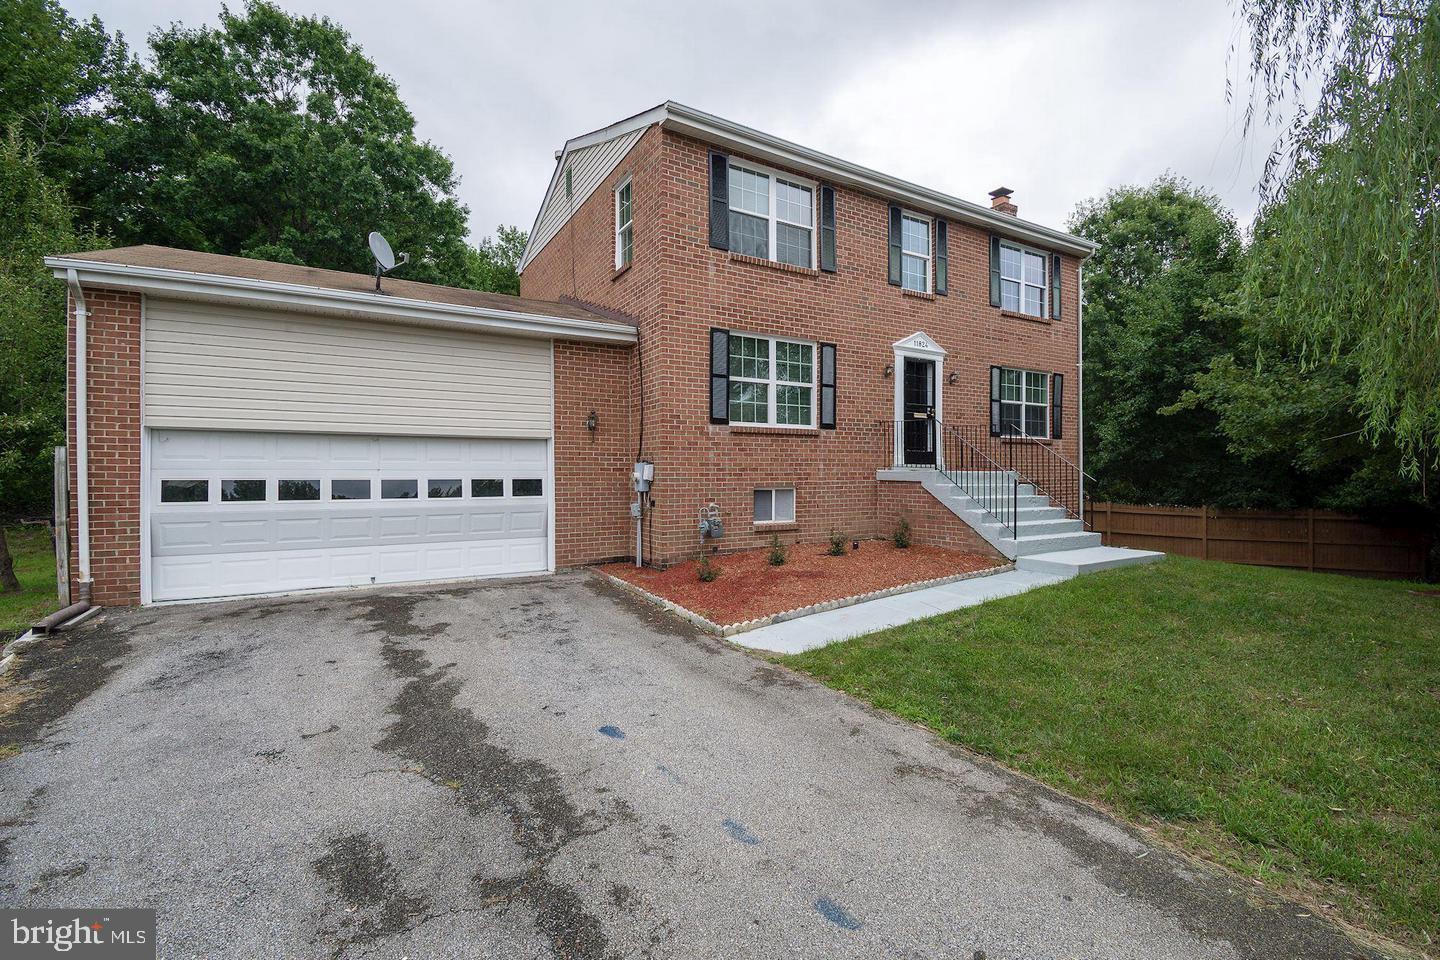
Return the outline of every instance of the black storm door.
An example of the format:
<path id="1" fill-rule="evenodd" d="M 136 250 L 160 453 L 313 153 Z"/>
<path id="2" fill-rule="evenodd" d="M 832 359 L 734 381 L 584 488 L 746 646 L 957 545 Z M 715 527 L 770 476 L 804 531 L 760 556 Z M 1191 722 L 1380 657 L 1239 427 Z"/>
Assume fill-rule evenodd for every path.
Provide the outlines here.
<path id="1" fill-rule="evenodd" d="M 906 357 L 903 363 L 903 411 L 904 461 L 906 465 L 935 465 L 935 365 L 933 361 Z"/>

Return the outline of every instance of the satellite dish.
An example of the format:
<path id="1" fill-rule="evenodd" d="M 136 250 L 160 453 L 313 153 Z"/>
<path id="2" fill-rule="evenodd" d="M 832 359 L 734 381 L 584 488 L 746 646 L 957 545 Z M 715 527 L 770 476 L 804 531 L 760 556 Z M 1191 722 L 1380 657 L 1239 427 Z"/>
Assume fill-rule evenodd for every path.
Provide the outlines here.
<path id="1" fill-rule="evenodd" d="M 402 266 L 410 261 L 407 253 L 399 254 L 398 259 L 385 237 L 377 231 L 371 231 L 368 236 L 369 247 L 376 261 L 376 291 L 381 292 L 381 277 L 398 266 Z"/>
<path id="2" fill-rule="evenodd" d="M 377 231 L 369 232 L 368 241 L 369 247 L 381 270 L 387 272 L 395 267 L 395 256 L 389 243 L 384 236 Z"/>

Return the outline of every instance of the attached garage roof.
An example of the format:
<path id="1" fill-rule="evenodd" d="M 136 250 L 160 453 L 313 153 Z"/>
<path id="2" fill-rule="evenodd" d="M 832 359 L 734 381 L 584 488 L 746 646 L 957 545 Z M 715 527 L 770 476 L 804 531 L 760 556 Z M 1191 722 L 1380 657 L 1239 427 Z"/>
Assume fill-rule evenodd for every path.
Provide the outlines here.
<path id="1" fill-rule="evenodd" d="M 385 277 L 380 294 L 375 291 L 375 276 L 152 245 L 142 245 L 49 257 L 45 261 L 57 277 L 66 278 L 72 269 L 80 283 L 202 300 L 236 299 L 262 305 L 418 323 L 429 321 L 508 330 L 513 333 L 613 341 L 634 341 L 636 322 L 625 315 L 572 302 L 544 301 Z"/>

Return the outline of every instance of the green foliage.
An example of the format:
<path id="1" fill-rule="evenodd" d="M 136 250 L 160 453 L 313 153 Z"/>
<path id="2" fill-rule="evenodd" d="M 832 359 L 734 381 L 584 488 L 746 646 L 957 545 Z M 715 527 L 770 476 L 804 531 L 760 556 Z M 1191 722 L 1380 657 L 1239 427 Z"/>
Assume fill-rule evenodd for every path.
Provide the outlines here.
<path id="1" fill-rule="evenodd" d="M 66 290 L 43 265 L 44 255 L 98 247 L 102 242 L 93 235 L 73 229 L 73 214 L 62 189 L 43 173 L 34 149 L 13 132 L 0 138 L 0 222 L 6 225 L 0 236 L 0 516 L 49 515 L 53 447 L 64 442 Z"/>
<path id="2" fill-rule="evenodd" d="M 460 285 L 476 289 L 518 296 L 520 290 L 519 263 L 527 241 L 527 232 L 517 227 L 498 225 L 496 237 L 485 237 L 477 247 L 466 250 L 466 281 Z"/>
<path id="3" fill-rule="evenodd" d="M 786 547 L 782 542 L 778 534 L 774 534 L 771 538 L 769 545 L 768 561 L 771 566 L 778 566 L 783 565 L 786 561 L 788 552 Z"/>
<path id="4" fill-rule="evenodd" d="M 0 0 L 0 132 L 13 130 L 31 144 L 44 172 L 62 180 L 98 160 L 97 137 L 102 120 L 98 114 L 105 104 L 112 78 L 126 70 L 130 60 L 122 38 L 109 36 L 97 17 L 83 22 L 73 20 L 55 0 Z"/>
<path id="5" fill-rule="evenodd" d="M 115 77 L 103 135 L 105 163 L 75 180 L 76 198 L 123 243 L 153 243 L 362 272 L 371 269 L 365 234 L 375 228 L 414 259 L 399 275 L 407 279 L 456 284 L 469 280 L 464 207 L 456 200 L 453 164 L 440 149 L 415 137 L 413 117 L 392 80 L 380 72 L 342 28 L 324 17 L 292 16 L 265 0 L 251 0 L 240 14 L 222 8 L 218 28 L 175 25 L 151 35 L 149 62 Z"/>
<path id="6" fill-rule="evenodd" d="M 847 551 L 847 540 L 846 535 L 841 532 L 832 530 L 829 535 L 829 546 L 827 552 L 829 556 L 844 556 Z"/>
<path id="7" fill-rule="evenodd" d="M 1440 462 L 1440 183 L 1440 7 L 1431 0 L 1245 0 L 1240 9 L 1250 31 L 1251 78 L 1268 117 L 1289 116 L 1290 124 L 1267 165 L 1267 219 L 1276 254 L 1271 263 L 1280 333 L 1291 343 L 1305 372 L 1339 364 L 1350 369 L 1356 406 L 1368 437 L 1396 445 L 1411 476 Z M 1319 81 L 1319 100 L 1310 106 L 1297 99 L 1304 81 Z"/>
<path id="8" fill-rule="evenodd" d="M 697 577 L 700 582 L 710 583 L 718 578 L 721 571 L 719 566 L 712 563 L 708 554 L 702 556 L 697 568 Z"/>
<path id="9" fill-rule="evenodd" d="M 912 533 L 910 524 L 906 518 L 901 517 L 898 522 L 893 533 L 892 538 L 895 547 L 899 549 L 907 549 L 911 544 L 911 537 Z"/>
<path id="10" fill-rule="evenodd" d="M 1087 470 L 1097 478 L 1096 496 L 1133 502 L 1213 503 L 1223 491 L 1254 488 L 1249 478 L 1234 475 L 1245 467 L 1224 456 L 1224 439 L 1216 428 L 1216 417 L 1206 409 L 1186 408 L 1166 419 L 1156 411 L 1177 401 L 1192 379 L 1234 341 L 1234 319 L 1206 308 L 1237 285 L 1242 246 L 1236 223 L 1217 197 L 1169 174 L 1144 187 L 1124 187 L 1080 205 L 1071 219 L 1071 230 L 1101 245 L 1085 266 L 1085 419 Z"/>

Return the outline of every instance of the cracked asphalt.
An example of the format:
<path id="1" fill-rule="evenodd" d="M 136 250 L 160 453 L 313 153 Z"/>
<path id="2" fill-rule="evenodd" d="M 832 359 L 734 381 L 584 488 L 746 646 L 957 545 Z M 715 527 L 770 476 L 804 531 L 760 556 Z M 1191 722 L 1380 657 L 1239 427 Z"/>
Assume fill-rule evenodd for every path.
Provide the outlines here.
<path id="1" fill-rule="evenodd" d="M 148 907 L 158 909 L 161 957 L 658 958 L 728 957 L 1187 958 L 1350 958 L 1379 956 L 1301 909 L 1168 853 L 1102 815 L 789 671 L 758 660 L 582 573 L 523 581 L 112 612 L 29 658 L 10 688 L 34 692 L 0 723 L 0 740 L 22 750 L 0 764 L 0 892 L 7 906 Z"/>

